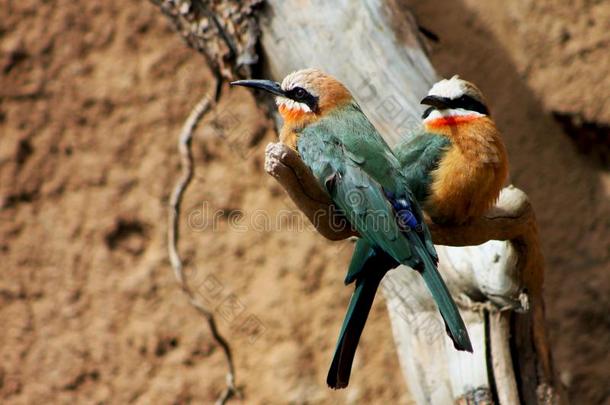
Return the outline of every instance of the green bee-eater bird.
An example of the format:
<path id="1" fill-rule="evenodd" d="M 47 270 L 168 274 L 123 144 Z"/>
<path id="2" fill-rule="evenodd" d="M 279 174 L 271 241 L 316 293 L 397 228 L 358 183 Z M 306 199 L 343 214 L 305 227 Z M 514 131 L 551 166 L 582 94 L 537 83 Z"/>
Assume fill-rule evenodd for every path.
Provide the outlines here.
<path id="1" fill-rule="evenodd" d="M 420 208 L 411 190 L 400 162 L 360 108 L 346 87 L 334 78 L 316 69 L 305 69 L 290 74 L 281 83 L 265 80 L 241 80 L 231 84 L 261 89 L 274 94 L 284 122 L 279 139 L 296 150 L 322 186 L 360 235 L 345 279 L 346 285 L 354 281 L 356 285 L 350 301 L 327 378 L 328 385 L 333 388 L 345 388 L 348 384 L 355 351 L 380 281 L 388 270 L 402 264 L 409 266 L 421 274 L 434 299 L 445 322 L 448 333 L 458 350 L 472 351 L 472 346 L 462 318 L 437 268 L 438 258 Z"/>

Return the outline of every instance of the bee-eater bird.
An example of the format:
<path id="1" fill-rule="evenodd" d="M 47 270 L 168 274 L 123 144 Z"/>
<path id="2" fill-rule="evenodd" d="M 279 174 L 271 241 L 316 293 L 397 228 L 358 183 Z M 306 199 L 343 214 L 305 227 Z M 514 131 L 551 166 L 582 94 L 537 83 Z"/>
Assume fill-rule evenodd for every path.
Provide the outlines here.
<path id="1" fill-rule="evenodd" d="M 424 111 L 422 118 L 424 130 L 413 134 L 408 140 L 396 146 L 394 152 L 401 163 L 408 185 L 423 208 L 436 223 L 463 224 L 483 215 L 495 204 L 508 174 L 508 163 L 507 154 L 500 133 L 491 118 L 482 93 L 473 83 L 460 79 L 457 75 L 449 79 L 442 80 L 433 85 L 428 94 L 420 103 L 431 106 Z"/>
<path id="2" fill-rule="evenodd" d="M 305 69 L 290 74 L 280 83 L 267 80 L 240 80 L 231 84 L 261 89 L 277 96 L 276 102 L 284 122 L 280 134 L 280 140 L 297 151 L 314 176 L 360 235 L 345 279 L 346 285 L 354 281 L 356 285 L 350 301 L 327 378 L 328 385 L 333 388 L 345 388 L 348 384 L 355 351 L 380 282 L 387 271 L 401 264 L 407 265 L 421 274 L 442 315 L 449 335 L 458 350 L 472 351 L 472 346 L 466 329 L 455 303 L 437 269 L 438 258 L 420 208 L 411 190 L 400 163 L 389 147 L 362 111 L 346 87 L 334 78 L 316 69 Z"/>

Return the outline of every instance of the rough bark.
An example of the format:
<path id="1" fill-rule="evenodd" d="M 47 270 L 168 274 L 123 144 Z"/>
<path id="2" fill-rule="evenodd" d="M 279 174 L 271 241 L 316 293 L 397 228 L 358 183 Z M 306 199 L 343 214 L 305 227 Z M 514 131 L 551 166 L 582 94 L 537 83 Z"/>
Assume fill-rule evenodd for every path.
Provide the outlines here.
<path id="1" fill-rule="evenodd" d="M 168 16 L 175 28 L 188 45 L 200 52 L 218 75 L 225 79 L 232 80 L 239 76 L 250 76 L 252 66 L 258 62 L 258 56 L 255 49 L 260 32 L 254 15 L 255 11 L 261 8 L 263 0 L 150 0 L 155 4 L 160 7 L 161 11 Z"/>

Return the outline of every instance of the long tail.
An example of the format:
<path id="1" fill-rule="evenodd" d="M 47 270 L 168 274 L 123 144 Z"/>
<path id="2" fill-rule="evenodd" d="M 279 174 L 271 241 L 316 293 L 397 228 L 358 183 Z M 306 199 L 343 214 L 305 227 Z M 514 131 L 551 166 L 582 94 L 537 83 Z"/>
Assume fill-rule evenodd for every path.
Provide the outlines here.
<path id="1" fill-rule="evenodd" d="M 452 340 L 456 350 L 472 352 L 472 345 L 467 330 L 457 307 L 433 260 L 420 242 L 414 244 L 415 248 L 423 262 L 423 266 L 420 272 L 438 307 L 440 313 L 445 323 L 448 334 Z"/>
<path id="2" fill-rule="evenodd" d="M 385 272 L 380 271 L 369 274 L 362 278 L 357 280 L 355 290 L 351 298 L 336 347 L 332 362 L 330 366 L 327 378 L 327 382 L 328 386 L 335 389 L 348 387 L 352 364 L 360 337 L 372 305 L 379 284 Z"/>
<path id="3" fill-rule="evenodd" d="M 328 386 L 335 389 L 344 388 L 348 386 L 353 361 L 358 343 L 368 317 L 378 287 L 385 273 L 399 264 L 383 252 L 378 253 L 360 238 L 356 246 L 346 281 L 348 283 L 356 279 L 356 285 L 349 304 L 340 333 L 331 365 L 328 372 L 327 381 Z"/>

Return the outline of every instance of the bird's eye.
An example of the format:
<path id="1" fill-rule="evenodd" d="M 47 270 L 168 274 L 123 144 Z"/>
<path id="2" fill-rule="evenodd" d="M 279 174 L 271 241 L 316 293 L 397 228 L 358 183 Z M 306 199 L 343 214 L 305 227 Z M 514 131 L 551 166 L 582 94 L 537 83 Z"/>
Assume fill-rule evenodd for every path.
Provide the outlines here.
<path id="1" fill-rule="evenodd" d="M 302 88 L 298 87 L 294 89 L 294 98 L 299 99 L 303 99 L 306 95 L 307 94 L 305 90 Z"/>

